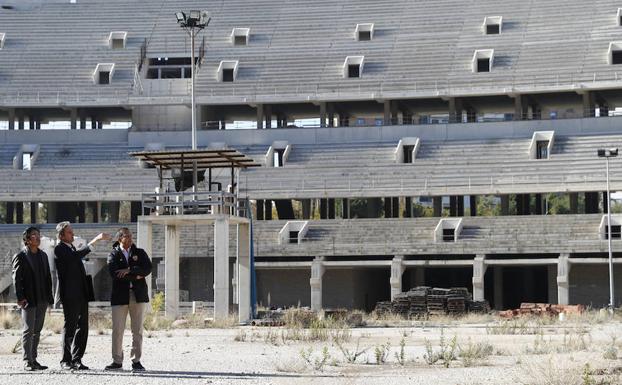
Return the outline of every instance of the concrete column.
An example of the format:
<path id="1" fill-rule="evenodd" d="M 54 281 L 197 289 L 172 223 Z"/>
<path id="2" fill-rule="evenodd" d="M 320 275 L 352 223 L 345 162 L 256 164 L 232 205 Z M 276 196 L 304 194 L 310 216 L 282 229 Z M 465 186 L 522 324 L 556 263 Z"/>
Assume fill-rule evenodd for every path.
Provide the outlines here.
<path id="1" fill-rule="evenodd" d="M 303 199 L 301 200 L 302 208 L 302 213 L 303 219 L 310 219 L 311 217 L 311 200 L 309 199 Z"/>
<path id="2" fill-rule="evenodd" d="M 518 121 L 519 120 L 525 120 L 526 116 L 526 111 L 524 110 L 523 103 L 523 99 L 522 95 L 515 95 L 514 100 L 514 120 Z"/>
<path id="3" fill-rule="evenodd" d="M 271 105 L 264 105 L 264 112 L 265 124 L 265 128 L 267 129 L 271 128 L 272 116 L 272 110 Z"/>
<path id="4" fill-rule="evenodd" d="M 86 113 L 82 111 L 80 113 L 80 129 L 84 130 L 85 128 L 86 130 Z"/>
<path id="5" fill-rule="evenodd" d="M 494 305 L 495 309 L 499 310 L 503 310 L 503 266 L 495 266 L 493 271 L 494 277 Z"/>
<path id="6" fill-rule="evenodd" d="M 31 130 L 35 130 L 36 128 L 35 123 L 36 117 L 32 115 L 29 115 L 29 129 Z"/>
<path id="7" fill-rule="evenodd" d="M 425 286 L 425 268 L 423 267 L 417 267 L 415 270 L 414 285 L 417 286 Z"/>
<path id="8" fill-rule="evenodd" d="M 311 270 L 310 286 L 311 288 L 311 309 L 316 312 L 322 310 L 322 281 L 325 270 L 323 263 L 323 257 L 316 257 L 312 263 Z"/>
<path id="9" fill-rule="evenodd" d="M 46 219 L 47 223 L 56 223 L 57 221 L 57 203 L 55 202 L 46 202 L 45 204 L 47 213 L 47 217 Z M 8 206 L 7 208 L 7 214 L 8 212 Z"/>
<path id="10" fill-rule="evenodd" d="M 500 196 L 501 202 L 501 215 L 509 215 L 509 196 L 507 195 L 502 195 Z"/>
<path id="11" fill-rule="evenodd" d="M 263 129 L 263 120 L 264 116 L 263 105 L 261 104 L 257 104 L 256 109 L 257 116 L 256 119 L 256 124 L 257 129 Z"/>
<path id="12" fill-rule="evenodd" d="M 229 220 L 224 216 L 217 219 L 214 224 L 214 319 L 226 319 L 229 314 Z"/>
<path id="13" fill-rule="evenodd" d="M 15 203 L 13 202 L 6 202 L 6 224 L 11 224 L 15 223 L 14 221 L 14 217 Z"/>
<path id="14" fill-rule="evenodd" d="M 333 127 L 335 126 L 334 122 L 335 114 L 335 107 L 333 103 L 327 103 L 327 114 L 328 120 L 327 127 Z"/>
<path id="15" fill-rule="evenodd" d="M 179 314 L 179 271 L 180 249 L 179 228 L 175 225 L 165 225 L 165 284 L 165 316 L 174 320 Z"/>
<path id="16" fill-rule="evenodd" d="M 484 278 L 487 267 L 485 263 L 485 255 L 477 255 L 474 260 L 473 269 L 473 275 L 472 279 L 473 289 L 473 301 L 484 301 Z"/>
<path id="17" fill-rule="evenodd" d="M 582 95 L 583 103 L 583 116 L 586 117 L 594 117 L 595 115 L 595 99 L 594 92 L 588 91 L 584 91 Z"/>
<path id="18" fill-rule="evenodd" d="M 272 220 L 272 200 L 268 200 L 270 199 L 264 201 L 264 219 L 267 220 Z"/>
<path id="19" fill-rule="evenodd" d="M 108 202 L 109 212 L 109 217 L 110 223 L 118 223 L 119 221 L 119 216 L 120 202 L 118 201 L 110 201 L 112 202 Z"/>
<path id="20" fill-rule="evenodd" d="M 137 224 L 137 247 L 144 249 L 148 256 L 152 259 L 152 222 L 144 220 L 141 220 L 139 217 Z M 151 300 L 152 296 L 152 281 L 155 271 L 155 265 L 152 270 L 152 275 L 145 277 L 148 289 L 148 295 Z"/>
<path id="21" fill-rule="evenodd" d="M 23 224 L 24 222 L 23 214 L 24 214 L 23 202 L 16 202 L 15 205 L 15 219 L 16 217 L 15 223 L 19 224 Z"/>
<path id="22" fill-rule="evenodd" d="M 73 130 L 77 129 L 77 125 L 78 113 L 76 108 L 72 108 L 71 110 L 70 108 L 70 128 Z"/>
<path id="23" fill-rule="evenodd" d="M 239 309 L 238 311 L 240 324 L 249 322 L 252 316 L 251 312 L 252 308 L 251 297 L 251 279 L 250 256 L 250 228 L 249 224 L 240 224 L 238 227 L 238 257 L 237 255 L 238 263 L 237 267 L 238 273 L 237 292 Z"/>
<path id="24" fill-rule="evenodd" d="M 442 197 L 433 197 L 433 213 L 434 217 L 440 217 L 442 214 Z"/>
<path id="25" fill-rule="evenodd" d="M 459 98 L 452 97 L 448 99 L 449 109 L 449 123 L 462 123 L 462 109 L 463 111 L 462 100 Z"/>
<path id="26" fill-rule="evenodd" d="M 30 223 L 33 224 L 37 223 L 38 211 L 38 202 L 30 202 Z"/>
<path id="27" fill-rule="evenodd" d="M 563 305 L 569 305 L 569 275 L 571 267 L 569 259 L 569 254 L 560 254 L 558 259 L 557 270 L 557 282 L 558 304 Z"/>
<path id="28" fill-rule="evenodd" d="M 405 211 L 404 212 L 404 217 L 409 218 L 414 217 L 413 212 L 412 197 L 405 197 L 404 200 Z"/>
<path id="29" fill-rule="evenodd" d="M 325 102 L 321 102 L 319 103 L 320 111 L 320 127 L 326 127 L 327 111 L 327 103 Z"/>
<path id="30" fill-rule="evenodd" d="M 470 216 L 474 217 L 477 216 L 477 197 L 476 195 L 472 195 L 469 197 L 470 201 Z"/>
<path id="31" fill-rule="evenodd" d="M 389 100 L 385 100 L 384 103 L 384 125 L 390 125 L 391 123 L 391 101 Z"/>
<path id="32" fill-rule="evenodd" d="M 16 117 L 15 110 L 14 108 L 10 108 L 9 110 L 8 108 L 8 129 L 10 130 L 14 130 L 15 128 L 15 119 Z"/>
<path id="33" fill-rule="evenodd" d="M 18 129 L 20 130 L 24 130 L 24 116 L 23 112 L 20 112 L 18 115 Z"/>
<path id="34" fill-rule="evenodd" d="M 570 213 L 573 214 L 578 214 L 578 193 L 574 192 L 573 193 L 569 193 L 569 199 Z"/>
<path id="35" fill-rule="evenodd" d="M 457 215 L 457 201 L 456 196 L 451 196 L 449 197 L 450 205 L 449 209 L 450 213 L 450 217 L 456 217 Z"/>
<path id="36" fill-rule="evenodd" d="M 396 255 L 393 259 L 391 265 L 390 287 L 391 293 L 391 300 L 393 301 L 396 295 L 402 293 L 402 279 L 405 268 L 403 265 L 403 255 Z"/>
<path id="37" fill-rule="evenodd" d="M 348 219 L 350 218 L 350 214 L 349 199 L 347 198 L 343 198 L 342 201 L 342 218 L 344 219 Z"/>

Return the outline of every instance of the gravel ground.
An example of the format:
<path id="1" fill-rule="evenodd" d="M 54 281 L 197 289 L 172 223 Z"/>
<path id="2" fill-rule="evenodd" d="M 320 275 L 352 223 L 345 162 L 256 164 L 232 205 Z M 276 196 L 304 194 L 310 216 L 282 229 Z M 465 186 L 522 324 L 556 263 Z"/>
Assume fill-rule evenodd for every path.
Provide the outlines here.
<path id="1" fill-rule="evenodd" d="M 536 335 L 492 335 L 485 325 L 382 328 L 366 328 L 352 329 L 351 338 L 341 345 L 352 352 L 359 342 L 359 349 L 368 349 L 354 364 L 348 363 L 339 347 L 329 341 L 317 342 L 283 341 L 281 328 L 181 329 L 145 333 L 142 364 L 148 369 L 146 373 L 134 374 L 130 372 L 129 352 L 130 334 L 126 333 L 124 341 L 126 356 L 123 372 L 103 372 L 103 367 L 111 362 L 111 330 L 103 330 L 104 334 L 92 332 L 83 362 L 93 369 L 82 372 L 60 371 L 60 335 L 45 330 L 39 350 L 39 361 L 51 368 L 45 371 L 32 373 L 22 371 L 21 353 L 11 353 L 20 336 L 17 330 L 0 330 L 0 384 L 72 385 L 98 384 L 262 384 L 312 384 L 317 385 L 384 384 L 388 385 L 415 384 L 570 384 L 581 383 L 586 362 L 591 366 L 588 371 L 594 380 L 604 380 L 611 384 L 621 384 L 622 360 L 602 358 L 604 350 L 613 343 L 622 355 L 620 341 L 613 341 L 612 336 L 621 336 L 622 326 L 618 321 L 593 325 L 567 325 L 545 326 Z M 446 342 L 456 335 L 459 347 L 466 347 L 469 343 L 492 345 L 492 354 L 466 368 L 461 358 L 451 362 L 448 369 L 439 363 L 429 366 L 424 358 L 426 340 L 430 341 L 434 349 L 438 351 L 441 331 Z M 389 342 L 386 364 L 376 365 L 375 349 Z M 405 365 L 399 365 L 396 355 L 400 353 L 400 343 L 403 338 Z M 313 368 L 321 360 L 324 347 L 329 355 L 321 369 Z M 304 361 L 305 353 L 311 363 Z"/>

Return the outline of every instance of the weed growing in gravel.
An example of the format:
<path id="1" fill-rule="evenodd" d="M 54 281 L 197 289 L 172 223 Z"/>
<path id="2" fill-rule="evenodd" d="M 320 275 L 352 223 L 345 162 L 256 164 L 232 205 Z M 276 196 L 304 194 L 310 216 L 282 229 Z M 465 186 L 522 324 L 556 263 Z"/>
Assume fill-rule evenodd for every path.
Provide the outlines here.
<path id="1" fill-rule="evenodd" d="M 468 367 L 474 366 L 474 365 L 490 356 L 493 353 L 494 349 L 492 345 L 486 342 L 482 342 L 474 343 L 469 339 L 467 345 L 459 345 L 459 350 L 458 357 L 462 360 L 463 366 Z"/>
<path id="2" fill-rule="evenodd" d="M 400 341 L 400 348 L 399 353 L 395 351 L 395 357 L 397 362 L 402 366 L 404 366 L 406 362 L 405 348 L 406 342 L 404 337 L 402 337 Z"/>
<path id="3" fill-rule="evenodd" d="M 375 361 L 378 365 L 386 363 L 385 362 L 388 357 L 390 349 L 390 342 L 388 341 L 387 340 L 386 344 L 382 344 L 375 347 L 374 350 Z"/>
<path id="4" fill-rule="evenodd" d="M 344 357 L 348 363 L 356 363 L 358 357 L 364 354 L 370 347 L 360 350 L 360 338 L 359 338 L 356 345 L 355 349 L 351 351 L 345 347 L 343 345 L 340 341 L 335 341 L 335 343 L 340 350 Z"/>
<path id="5" fill-rule="evenodd" d="M 548 354 L 552 351 L 551 341 L 545 341 L 543 333 L 542 332 L 535 336 L 532 347 L 527 346 L 525 349 L 525 353 L 536 355 Z"/>
<path id="6" fill-rule="evenodd" d="M 425 346 L 426 352 L 423 357 L 428 365 L 432 365 L 441 360 L 444 366 L 447 368 L 450 366 L 451 361 L 456 360 L 457 336 L 455 336 L 447 343 L 445 338 L 443 329 L 441 329 L 441 334 L 439 342 L 439 350 L 435 351 L 430 341 L 425 338 Z"/>
<path id="7" fill-rule="evenodd" d="M 44 328 L 45 328 L 52 331 L 52 332 L 56 334 L 60 334 L 62 331 L 64 323 L 64 320 L 62 315 L 58 315 L 48 314 L 45 319 L 44 324 Z"/>
<path id="8" fill-rule="evenodd" d="M 173 321 L 166 317 L 162 316 L 155 312 L 151 312 L 146 315 L 144 323 L 144 329 L 149 331 L 166 330 L 170 329 Z"/>
<path id="9" fill-rule="evenodd" d="M 603 353 L 603 358 L 605 359 L 612 360 L 616 360 L 618 357 L 618 350 L 616 346 L 616 341 L 617 337 L 612 335 L 611 338 L 610 344 L 606 347 Z"/>
<path id="10" fill-rule="evenodd" d="M 325 345 L 319 355 L 315 355 L 314 356 L 312 346 L 307 349 L 301 349 L 300 354 L 301 358 L 312 368 L 317 371 L 323 371 L 325 365 L 330 361 L 331 357 L 327 347 Z"/>
<path id="11" fill-rule="evenodd" d="M 584 351 L 588 349 L 588 345 L 585 340 L 586 340 L 586 333 L 589 339 L 589 334 L 582 330 L 580 330 L 576 333 L 568 331 L 564 331 L 564 335 L 561 347 L 560 345 L 556 350 L 559 353 L 569 353 L 579 351 Z"/>
<path id="12" fill-rule="evenodd" d="M 18 328 L 21 324 L 19 313 L 12 311 L 7 310 L 3 308 L 0 312 L 0 323 L 3 329 L 14 329 Z"/>
<path id="13" fill-rule="evenodd" d="M 236 334 L 234 338 L 234 341 L 239 342 L 245 342 L 247 338 L 247 334 L 245 330 L 242 329 L 238 329 Z"/>
<path id="14" fill-rule="evenodd" d="M 488 325 L 486 328 L 487 334 L 492 335 L 524 335 L 537 334 L 541 332 L 542 326 L 540 322 L 541 320 L 525 318 L 526 319 L 506 320 L 494 325 Z"/>

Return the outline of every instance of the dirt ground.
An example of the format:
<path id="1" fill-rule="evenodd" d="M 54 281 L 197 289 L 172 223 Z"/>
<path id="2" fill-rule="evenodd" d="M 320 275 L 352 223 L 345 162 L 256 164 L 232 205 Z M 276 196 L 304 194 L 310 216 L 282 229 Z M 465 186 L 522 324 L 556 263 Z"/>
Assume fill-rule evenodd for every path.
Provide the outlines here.
<path id="1" fill-rule="evenodd" d="M 91 327 L 87 352 L 83 361 L 92 370 L 74 373 L 60 370 L 60 337 L 58 323 L 51 322 L 44 331 L 39 351 L 39 362 L 50 367 L 47 371 L 27 373 L 22 370 L 21 351 L 17 348 L 20 332 L 16 328 L 0 330 L 0 384 L 66 385 L 95 383 L 100 384 L 309 384 L 321 385 L 393 384 L 622 384 L 622 322 L 594 314 L 580 319 L 554 322 L 535 319 L 511 321 L 504 321 L 489 317 L 478 320 L 376 321 L 362 327 L 309 328 L 283 327 L 175 328 L 145 332 L 142 363 L 148 371 L 141 374 L 131 374 L 129 356 L 131 337 L 128 331 L 124 340 L 126 356 L 123 372 L 105 373 L 102 368 L 111 362 L 111 331 L 103 326 Z"/>

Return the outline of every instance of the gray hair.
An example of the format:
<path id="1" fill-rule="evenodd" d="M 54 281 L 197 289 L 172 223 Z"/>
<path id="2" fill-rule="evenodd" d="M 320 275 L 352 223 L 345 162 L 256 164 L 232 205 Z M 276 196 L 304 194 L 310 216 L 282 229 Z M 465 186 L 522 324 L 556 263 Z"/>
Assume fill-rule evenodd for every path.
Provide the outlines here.
<path id="1" fill-rule="evenodd" d="M 129 228 L 125 227 L 120 227 L 116 233 L 115 237 L 116 241 L 119 241 L 123 234 L 127 233 L 132 234 Z"/>
<path id="2" fill-rule="evenodd" d="M 65 230 L 69 225 L 70 227 L 70 222 L 68 221 L 64 221 L 57 224 L 56 229 L 58 240 L 62 236 Z"/>

